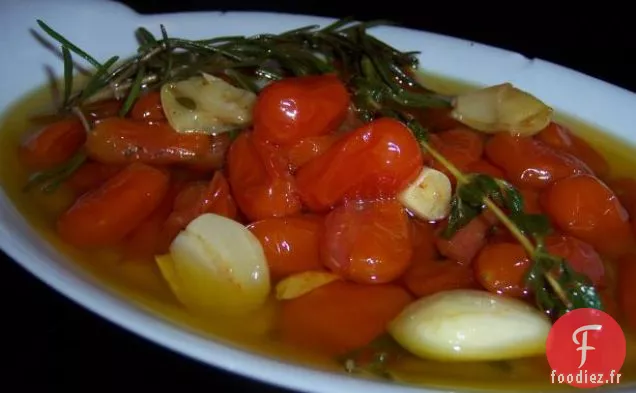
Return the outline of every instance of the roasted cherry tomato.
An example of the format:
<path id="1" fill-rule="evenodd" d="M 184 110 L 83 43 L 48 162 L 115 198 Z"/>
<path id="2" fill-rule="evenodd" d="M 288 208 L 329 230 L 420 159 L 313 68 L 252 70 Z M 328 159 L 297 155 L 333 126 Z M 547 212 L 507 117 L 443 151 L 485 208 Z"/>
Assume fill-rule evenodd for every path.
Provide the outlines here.
<path id="1" fill-rule="evenodd" d="M 230 137 L 226 134 L 215 136 L 191 133 L 178 133 L 165 122 L 161 122 L 153 124 L 121 118 L 110 118 L 102 121 L 89 133 L 86 143 L 86 148 L 90 157 L 97 161 L 112 164 L 125 164 L 133 162 L 140 162 L 156 165 L 187 164 L 196 165 L 210 169 L 220 168 L 224 161 L 226 151 L 230 143 Z"/>
<path id="2" fill-rule="evenodd" d="M 576 174 L 592 173 L 585 163 L 570 154 L 560 151 L 532 137 L 518 137 L 505 133 L 498 133 L 492 137 L 486 145 L 486 155 L 491 162 L 502 169 L 506 174 L 508 179 L 516 185 L 529 188 L 543 188 L 555 181 Z"/>
<path id="3" fill-rule="evenodd" d="M 425 261 L 424 260 L 414 261 L 405 274 L 403 278 L 404 283 L 411 292 L 418 297 L 422 297 L 434 294 L 434 293 L 447 290 L 476 288 L 478 286 L 474 278 L 472 266 L 456 262 L 448 259 L 442 260 L 437 260 L 434 259 Z"/>
<path id="4" fill-rule="evenodd" d="M 609 164 L 602 155 L 593 148 L 582 138 L 574 134 L 566 127 L 552 121 L 544 130 L 537 134 L 536 138 L 553 147 L 568 153 L 576 157 L 588 165 L 595 175 L 602 178 L 606 176 L 609 172 Z"/>
<path id="5" fill-rule="evenodd" d="M 30 169 L 35 170 L 39 170 L 49 168 L 63 163 L 73 156 L 86 140 L 86 131 L 79 120 L 73 118 L 58 121 L 46 126 L 30 137 L 20 146 L 18 154 L 21 162 Z"/>
<path id="6" fill-rule="evenodd" d="M 418 219 L 411 219 L 411 236 L 413 247 L 412 261 L 414 263 L 436 259 L 438 253 L 435 244 L 435 231 L 434 226 L 430 223 L 422 221 Z"/>
<path id="7" fill-rule="evenodd" d="M 605 287 L 605 269 L 603 261 L 594 248 L 590 245 L 572 236 L 558 235 L 550 235 L 545 240 L 546 247 L 548 252 L 566 259 L 570 266 L 576 271 L 587 276 L 591 280 L 593 284 L 599 288 Z"/>
<path id="8" fill-rule="evenodd" d="M 130 117 L 135 120 L 158 121 L 163 121 L 166 119 L 161 101 L 160 92 L 156 91 L 145 94 L 137 100 L 130 113 Z"/>
<path id="9" fill-rule="evenodd" d="M 141 163 L 133 163 L 111 178 L 98 188 L 83 195 L 65 212 L 60 216 L 57 222 L 57 229 L 60 236 L 63 240 L 76 247 L 102 247 L 115 245 L 133 230 L 151 214 L 159 205 L 167 192 L 169 184 L 169 176 L 163 171 Z"/>
<path id="10" fill-rule="evenodd" d="M 409 219 L 402 205 L 395 200 L 367 202 L 349 202 L 336 208 L 328 214 L 325 220 L 325 232 L 322 243 L 322 256 L 323 262 L 329 269 L 346 278 L 359 283 L 387 283 L 396 279 L 404 273 L 410 263 L 413 249 Z"/>
<path id="11" fill-rule="evenodd" d="M 363 285 L 339 280 L 318 288 L 302 296 L 282 302 L 278 330 L 286 343 L 308 350 L 312 350 L 325 355 L 338 356 L 367 345 L 386 331 L 387 324 L 397 316 L 413 299 L 406 290 L 399 286 L 390 284 L 374 285 Z"/>
<path id="12" fill-rule="evenodd" d="M 339 136 L 333 134 L 324 135 L 304 138 L 293 145 L 286 149 L 289 162 L 293 170 L 296 170 L 305 164 L 324 153 L 326 151 L 339 139 Z"/>
<path id="13" fill-rule="evenodd" d="M 347 198 L 356 199 L 374 199 L 394 196 L 418 175 L 422 167 L 422 154 L 418 143 L 407 127 L 394 119 L 382 118 L 369 123 L 345 135 L 324 153 L 301 168 L 296 174 L 298 189 L 302 200 L 311 210 L 319 212 L 327 210 Z"/>
<path id="14" fill-rule="evenodd" d="M 224 216 L 231 219 L 237 219 L 237 208 L 231 194 L 229 185 L 225 177 L 221 171 L 216 171 L 211 181 L 194 181 L 184 186 L 176 196 L 174 200 L 174 204 L 170 214 L 163 225 L 161 236 L 161 251 L 167 251 L 167 247 L 178 234 L 182 230 L 192 221 L 204 213 L 212 213 Z"/>
<path id="15" fill-rule="evenodd" d="M 255 221 L 275 217 L 282 217 L 296 214 L 301 211 L 302 205 L 297 193 L 294 179 L 289 170 L 288 162 L 282 153 L 275 147 L 265 142 L 255 139 L 250 132 L 243 132 L 233 143 L 228 153 L 227 167 L 231 189 L 237 203 L 240 209 L 250 221 Z"/>
<path id="16" fill-rule="evenodd" d="M 632 254 L 628 254 L 619 259 L 618 272 L 618 304 L 627 324 L 632 328 L 636 328 L 636 285 L 634 284 L 636 281 L 636 255 Z"/>
<path id="17" fill-rule="evenodd" d="M 436 239 L 436 245 L 441 255 L 451 260 L 465 264 L 469 264 L 485 244 L 488 231 L 491 225 L 483 216 L 472 220 L 463 227 L 453 234 L 451 238 L 447 239 L 441 236 L 441 229 Z"/>
<path id="18" fill-rule="evenodd" d="M 320 257 L 320 239 L 323 232 L 323 217 L 311 215 L 300 215 L 288 217 L 264 219 L 251 224 L 247 227 L 258 239 L 263 247 L 268 264 L 271 277 L 276 281 L 292 274 L 313 270 L 324 270 Z"/>
<path id="19" fill-rule="evenodd" d="M 122 170 L 126 166 L 106 164 L 95 161 L 89 160 L 83 164 L 63 183 L 72 190 L 78 196 L 99 186 Z"/>
<path id="20" fill-rule="evenodd" d="M 342 81 L 335 75 L 321 75 L 317 76 L 306 76 L 287 78 L 270 84 L 261 91 L 253 110 L 254 136 L 273 143 L 283 145 L 293 144 L 306 137 L 323 135 L 335 131 L 344 120 L 349 109 L 350 101 L 348 92 Z"/>
<path id="21" fill-rule="evenodd" d="M 526 295 L 528 291 L 525 281 L 526 274 L 531 264 L 531 262 L 522 246 L 517 243 L 503 243 L 488 244 L 480 251 L 474 263 L 475 274 L 480 284 L 488 290 L 494 293 L 515 297 L 521 297 Z"/>
<path id="22" fill-rule="evenodd" d="M 613 192 L 602 181 L 591 175 L 575 175 L 556 182 L 543 192 L 540 198 L 544 210 L 558 227 L 565 233 L 576 237 L 586 242 L 603 254 L 610 256 L 619 256 L 635 244 L 629 221 L 629 215 Z"/>

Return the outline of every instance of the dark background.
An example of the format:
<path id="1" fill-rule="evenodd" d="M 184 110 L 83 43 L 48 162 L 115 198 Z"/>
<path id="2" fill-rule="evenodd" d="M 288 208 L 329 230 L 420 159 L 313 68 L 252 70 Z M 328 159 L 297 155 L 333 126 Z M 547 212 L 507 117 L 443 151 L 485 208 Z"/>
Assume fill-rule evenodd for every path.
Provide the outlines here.
<path id="1" fill-rule="evenodd" d="M 44 392 L 101 391 L 117 392 L 140 391 L 147 392 L 174 389 L 179 392 L 286 392 L 212 369 L 170 352 L 100 319 L 54 292 L 26 273 L 0 253 L 0 299 L 4 308 L 0 312 L 0 330 L 3 334 L 0 352 L 6 361 L 0 372 L 3 387 L 12 380 L 18 384 L 6 391 L 29 391 L 34 388 Z M 485 5 L 483 0 L 465 5 L 456 1 L 419 1 L 416 6 L 407 6 L 402 2 L 348 2 L 341 0 L 303 1 L 280 0 L 271 2 L 236 0 L 192 1 L 179 0 L 161 5 L 156 1 L 122 1 L 143 13 L 207 10 L 264 10 L 341 17 L 350 15 L 359 19 L 390 18 L 406 26 L 442 33 L 517 51 L 532 57 L 537 57 L 569 67 L 636 92 L 636 68 L 633 13 L 624 5 L 609 1 L 589 3 L 593 7 L 557 5 L 516 1 L 500 5 Z"/>

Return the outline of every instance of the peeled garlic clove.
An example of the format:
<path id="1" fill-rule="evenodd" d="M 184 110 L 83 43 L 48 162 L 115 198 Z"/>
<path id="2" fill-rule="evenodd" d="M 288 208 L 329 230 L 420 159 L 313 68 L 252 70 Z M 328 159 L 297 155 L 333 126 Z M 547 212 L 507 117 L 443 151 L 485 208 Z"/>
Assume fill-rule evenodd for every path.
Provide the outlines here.
<path id="1" fill-rule="evenodd" d="M 289 276 L 278 283 L 276 287 L 276 298 L 279 300 L 289 300 L 299 297 L 333 281 L 341 279 L 338 275 L 329 272 L 321 271 L 308 271 Z"/>
<path id="2" fill-rule="evenodd" d="M 516 88 L 509 83 L 497 85 L 469 92 L 456 97 L 451 115 L 455 119 L 472 128 L 485 133 L 508 132 L 515 135 L 524 136 L 534 135 L 546 127 L 552 119 L 553 110 L 533 95 Z"/>
<path id="3" fill-rule="evenodd" d="M 250 312 L 264 304 L 270 292 L 270 280 L 268 266 L 262 246 L 256 237 L 240 223 L 219 215 L 211 214 L 204 214 L 192 221 L 175 239 L 170 247 L 170 253 L 156 258 L 160 271 L 179 301 L 194 312 L 205 314 L 214 314 L 219 313 L 236 314 Z"/>
<path id="4" fill-rule="evenodd" d="M 450 290 L 422 298 L 406 307 L 389 325 L 388 331 L 401 346 L 418 357 L 442 361 L 493 361 L 535 356 L 544 354 L 547 337 L 551 324 L 547 317 L 538 310 L 517 299 L 501 296 L 478 290 Z"/>
<path id="5" fill-rule="evenodd" d="M 414 181 L 398 195 L 398 199 L 411 213 L 424 220 L 434 221 L 443 219 L 449 214 L 452 188 L 449 178 L 443 173 L 434 169 L 425 167 Z"/>
<path id="6" fill-rule="evenodd" d="M 195 76 L 188 79 L 163 85 L 160 94 L 164 112 L 170 125 L 179 132 L 193 132 L 215 134 L 226 132 L 239 128 L 244 128 L 251 124 L 252 118 L 252 109 L 256 99 L 256 95 L 249 91 L 235 87 L 221 79 L 205 73 L 201 76 Z"/>

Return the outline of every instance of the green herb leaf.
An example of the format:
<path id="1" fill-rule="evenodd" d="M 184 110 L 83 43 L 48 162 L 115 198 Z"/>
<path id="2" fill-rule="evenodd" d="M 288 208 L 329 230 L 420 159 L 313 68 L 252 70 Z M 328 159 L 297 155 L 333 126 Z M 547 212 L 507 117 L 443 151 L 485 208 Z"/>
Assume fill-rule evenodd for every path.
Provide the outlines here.
<path id="1" fill-rule="evenodd" d="M 51 37 L 56 40 L 71 51 L 75 53 L 89 62 L 92 66 L 99 69 L 102 65 L 96 60 L 91 56 L 82 50 L 60 34 L 54 30 L 42 21 L 41 20 L 37 20 L 38 25 Z"/>
<path id="2" fill-rule="evenodd" d="M 63 103 L 63 107 L 67 106 L 72 92 L 73 86 L 73 63 L 72 56 L 69 50 L 66 46 L 62 46 L 62 51 L 64 66 L 64 84 Z"/>
<path id="3" fill-rule="evenodd" d="M 66 162 L 54 168 L 36 173 L 31 176 L 23 190 L 27 192 L 35 188 L 39 188 L 42 192 L 49 193 L 55 192 L 63 182 L 67 180 L 87 159 L 85 152 L 79 151 Z"/>
<path id="4" fill-rule="evenodd" d="M 139 68 L 136 76 L 132 86 L 119 112 L 119 116 L 123 117 L 127 114 L 134 104 L 139 96 L 141 92 L 143 81 L 145 74 L 145 67 L 142 63 Z"/>

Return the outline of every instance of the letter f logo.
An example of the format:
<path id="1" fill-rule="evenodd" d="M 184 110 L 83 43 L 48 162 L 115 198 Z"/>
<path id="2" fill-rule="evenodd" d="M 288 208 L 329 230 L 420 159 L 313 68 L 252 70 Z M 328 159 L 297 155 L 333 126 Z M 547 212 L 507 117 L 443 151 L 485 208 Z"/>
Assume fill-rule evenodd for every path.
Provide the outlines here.
<path id="1" fill-rule="evenodd" d="M 577 351 L 581 351 L 581 361 L 578 367 L 579 369 L 585 364 L 586 360 L 586 355 L 588 350 L 594 350 L 597 348 L 587 345 L 588 341 L 588 331 L 591 330 L 597 330 L 597 331 L 602 329 L 602 325 L 597 324 L 595 325 L 588 325 L 582 326 L 573 332 L 572 339 L 575 344 L 580 345 L 577 349 Z M 582 332 L 582 340 L 580 343 L 576 335 Z"/>

